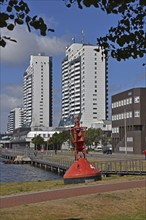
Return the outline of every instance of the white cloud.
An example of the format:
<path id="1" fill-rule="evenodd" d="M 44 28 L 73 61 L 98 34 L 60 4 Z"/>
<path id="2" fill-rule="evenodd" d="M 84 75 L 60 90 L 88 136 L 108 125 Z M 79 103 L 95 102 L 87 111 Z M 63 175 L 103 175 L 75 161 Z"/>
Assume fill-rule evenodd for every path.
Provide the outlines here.
<path id="1" fill-rule="evenodd" d="M 3 132 L 7 130 L 6 128 L 7 126 L 8 115 L 11 110 L 16 107 L 20 107 L 22 106 L 22 102 L 23 90 L 22 85 L 8 85 L 6 86 L 1 88 L 0 101 L 0 112 L 1 124 L 0 122 L 1 132 Z"/>
<path id="2" fill-rule="evenodd" d="M 11 37 L 13 39 L 17 40 L 17 43 L 9 41 L 8 40 L 5 48 L 1 48 L 1 62 L 4 63 L 13 65 L 18 64 L 16 65 L 21 64 L 25 62 L 27 60 L 30 55 L 35 55 L 39 53 L 40 52 L 44 52 L 49 56 L 56 56 L 61 54 L 64 53 L 66 45 L 68 44 L 66 37 L 61 37 L 59 38 L 55 36 L 52 37 L 48 36 L 44 36 L 46 37 L 36 35 L 34 32 L 27 32 L 29 31 L 25 28 L 20 26 L 16 26 L 16 28 L 11 32 L 7 30 L 3 30 L 2 35 Z"/>
<path id="3" fill-rule="evenodd" d="M 14 108 L 20 106 L 22 106 L 23 89 L 22 85 L 17 85 L 19 84 L 15 85 L 16 84 L 12 85 L 8 85 L 3 88 L 2 89 L 0 96 L 1 96 L 1 111 L 9 111 Z"/>

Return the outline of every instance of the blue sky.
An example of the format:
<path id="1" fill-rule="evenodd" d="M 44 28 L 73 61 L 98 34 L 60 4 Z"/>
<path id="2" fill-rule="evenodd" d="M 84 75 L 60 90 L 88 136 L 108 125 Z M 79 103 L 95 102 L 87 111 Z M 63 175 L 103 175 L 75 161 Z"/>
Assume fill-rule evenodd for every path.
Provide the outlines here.
<path id="1" fill-rule="evenodd" d="M 29 65 L 30 55 L 36 55 L 41 52 L 45 52 L 46 55 L 53 57 L 53 95 L 54 99 L 53 106 L 53 113 L 54 125 L 56 125 L 60 119 L 61 105 L 61 63 L 65 53 L 65 47 L 71 43 L 74 36 L 77 42 L 81 42 L 82 38 L 82 29 L 85 34 L 85 43 L 96 44 L 96 38 L 106 34 L 110 26 L 116 26 L 118 20 L 118 16 L 108 15 L 108 16 L 99 10 L 92 7 L 81 10 L 74 4 L 70 9 L 66 7 L 64 2 L 61 0 L 32 0 L 30 1 L 26 1 L 29 5 L 31 11 L 31 15 L 37 15 L 42 16 L 49 25 L 49 27 L 55 29 L 55 33 L 48 32 L 47 36 L 45 37 L 40 36 L 39 33 L 33 30 L 30 34 L 25 26 L 17 26 L 13 32 L 9 32 L 6 30 L 2 30 L 2 33 L 17 39 L 17 44 L 12 42 L 8 42 L 6 47 L 1 49 L 0 57 L 1 63 L 0 76 L 1 74 L 1 93 L 0 91 L 1 99 L 0 111 L 1 127 L 1 132 L 5 132 L 7 124 L 7 117 L 11 109 L 18 106 L 22 106 L 22 97 L 23 75 L 24 72 Z M 113 94 L 135 87 L 142 87 L 146 86 L 145 81 L 145 69 L 142 65 L 144 62 L 144 58 L 135 60 L 131 59 L 127 61 L 118 62 L 110 57 L 109 59 L 109 107 L 110 105 L 110 99 Z"/>

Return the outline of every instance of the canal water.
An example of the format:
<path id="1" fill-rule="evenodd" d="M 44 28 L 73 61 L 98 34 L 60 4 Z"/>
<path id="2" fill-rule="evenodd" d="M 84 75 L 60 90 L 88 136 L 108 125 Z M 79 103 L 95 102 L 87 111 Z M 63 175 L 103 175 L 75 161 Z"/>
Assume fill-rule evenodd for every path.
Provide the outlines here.
<path id="1" fill-rule="evenodd" d="M 45 180 L 62 179 L 62 177 L 58 175 L 42 169 L 35 167 L 32 166 L 28 164 L 5 164 L 3 161 L 5 160 L 2 158 L 0 158 L 0 181 L 1 183 L 16 182 L 23 182 L 34 181 Z"/>

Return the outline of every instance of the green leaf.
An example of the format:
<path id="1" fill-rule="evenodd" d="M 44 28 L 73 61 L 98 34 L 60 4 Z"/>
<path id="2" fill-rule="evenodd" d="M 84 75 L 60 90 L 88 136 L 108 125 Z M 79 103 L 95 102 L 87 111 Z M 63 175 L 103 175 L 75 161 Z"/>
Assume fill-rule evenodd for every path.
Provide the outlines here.
<path id="1" fill-rule="evenodd" d="M 66 4 L 66 5 L 69 9 L 71 6 L 71 4 Z"/>
<path id="2" fill-rule="evenodd" d="M 0 46 L 5 47 L 6 46 L 6 42 L 2 39 L 0 39 Z"/>
<path id="3" fill-rule="evenodd" d="M 9 16 L 10 19 L 14 19 L 14 15 L 12 14 L 10 15 Z"/>
<path id="4" fill-rule="evenodd" d="M 146 6 L 146 1 L 144 0 L 140 0 L 140 5 L 145 6 Z"/>
<path id="5" fill-rule="evenodd" d="M 13 24 L 9 24 L 8 26 L 7 24 L 7 29 L 11 31 L 14 29 L 14 25 Z"/>
<path id="6" fill-rule="evenodd" d="M 9 17 L 7 13 L 0 13 L 0 16 L 1 20 L 8 20 L 9 18 Z"/>
<path id="7" fill-rule="evenodd" d="M 87 7 L 90 7 L 92 3 L 91 2 L 90 0 L 83 0 L 83 4 Z"/>
<path id="8" fill-rule="evenodd" d="M 9 4 L 12 8 L 14 4 L 15 5 L 19 2 L 16 0 L 10 0 L 9 3 Z"/>
<path id="9" fill-rule="evenodd" d="M 27 22 L 29 22 L 31 19 L 28 15 L 25 20 Z"/>
<path id="10" fill-rule="evenodd" d="M 21 11 L 20 10 L 20 7 L 17 5 L 15 6 L 14 7 L 17 12 Z"/>
<path id="11" fill-rule="evenodd" d="M 25 14 L 23 13 L 22 12 L 19 16 L 19 18 L 24 19 Z"/>
<path id="12" fill-rule="evenodd" d="M 7 7 L 7 12 L 11 12 L 12 11 L 12 7 L 10 6 Z"/>
<path id="13" fill-rule="evenodd" d="M 22 25 L 24 23 L 22 19 L 16 18 L 15 21 L 17 24 Z"/>

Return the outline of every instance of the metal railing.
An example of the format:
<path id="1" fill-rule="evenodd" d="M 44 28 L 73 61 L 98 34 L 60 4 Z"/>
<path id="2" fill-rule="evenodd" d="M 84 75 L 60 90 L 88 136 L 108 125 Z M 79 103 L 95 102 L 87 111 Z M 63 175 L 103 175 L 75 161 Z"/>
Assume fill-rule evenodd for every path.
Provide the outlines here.
<path id="1" fill-rule="evenodd" d="M 145 174 L 146 176 L 146 161 L 136 159 L 138 160 L 128 160 L 106 161 L 94 162 L 93 165 L 104 173 L 119 174 L 117 173 L 124 174 Z"/>
<path id="2" fill-rule="evenodd" d="M 146 160 L 140 159 L 132 159 L 114 160 L 102 161 L 98 161 L 98 157 L 96 162 L 90 162 L 94 167 L 99 169 L 102 172 L 100 173 L 113 174 L 130 174 L 146 175 Z M 64 167 L 67 169 L 70 167 L 73 162 L 73 159 L 69 157 L 65 158 L 67 159 L 56 157 L 55 156 L 53 153 L 49 154 L 51 155 L 38 153 L 36 157 L 34 154 L 34 152 L 30 152 L 24 151 L 25 152 L 20 151 L 19 154 L 20 155 L 28 155 L 32 160 L 38 160 L 40 164 L 41 163 L 50 164 L 55 164 L 59 167 Z M 13 151 L 2 151 L 1 154 L 13 156 L 18 155 L 18 150 L 17 152 Z"/>

